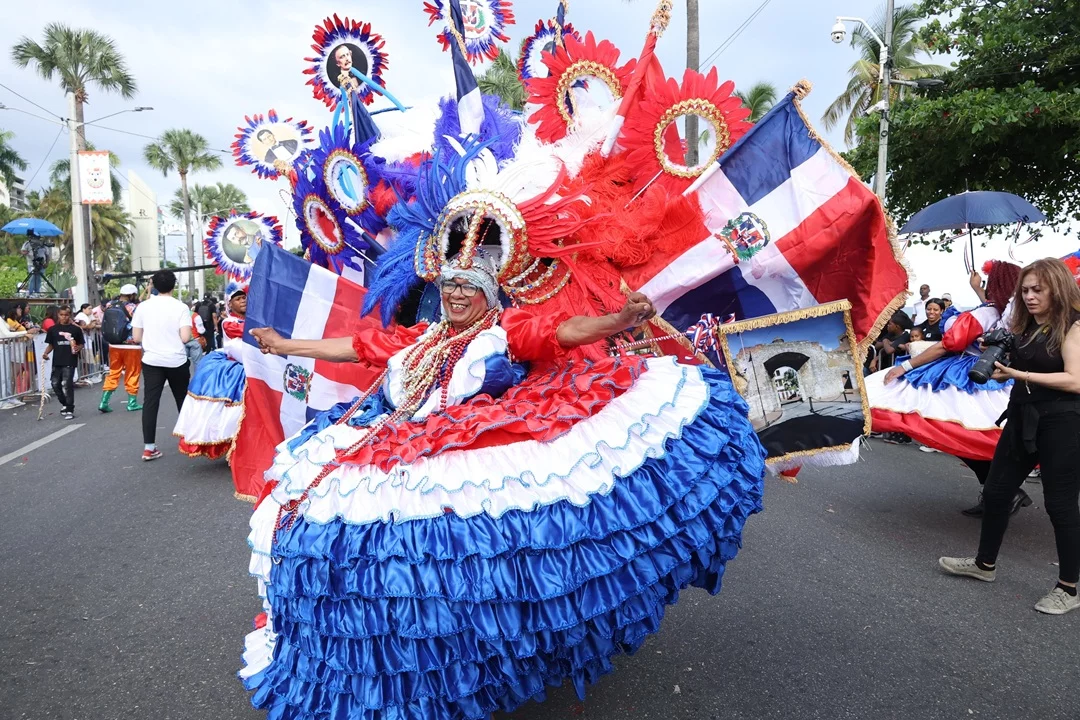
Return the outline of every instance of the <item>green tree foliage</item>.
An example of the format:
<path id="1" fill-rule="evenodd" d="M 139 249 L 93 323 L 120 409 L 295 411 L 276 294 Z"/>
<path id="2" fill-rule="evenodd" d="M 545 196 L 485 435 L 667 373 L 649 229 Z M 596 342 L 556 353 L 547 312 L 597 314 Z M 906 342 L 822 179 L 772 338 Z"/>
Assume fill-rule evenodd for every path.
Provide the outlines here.
<path id="1" fill-rule="evenodd" d="M 758 82 L 745 91 L 738 91 L 734 93 L 742 102 L 745 107 L 751 110 L 751 114 L 748 120 L 754 123 L 758 122 L 774 105 L 778 96 L 777 87 L 767 82 Z"/>
<path id="2" fill-rule="evenodd" d="M 14 136 L 14 132 L 0 130 L 0 178 L 10 187 L 14 184 L 17 171 L 26 170 L 28 166 L 26 162 L 14 149 L 10 143 Z"/>
<path id="3" fill-rule="evenodd" d="M 494 95 L 502 99 L 503 103 L 514 110 L 521 111 L 524 107 L 527 97 L 527 92 L 519 76 L 517 65 L 513 57 L 506 50 L 500 49 L 499 54 L 491 66 L 481 75 L 476 79 L 480 90 L 483 94 Z"/>
<path id="4" fill-rule="evenodd" d="M 888 206 L 901 220 L 943 197 L 969 189 L 1009 191 L 1026 198 L 1046 214 L 1051 225 L 1067 228 L 1080 219 L 1080 0 L 1012 0 L 1003 3 L 984 0 L 928 0 L 919 7 L 930 20 L 920 35 L 931 51 L 950 54 L 957 59 L 943 86 L 901 102 L 893 110 L 889 152 Z M 859 125 L 862 142 L 848 157 L 865 178 L 875 170 L 877 147 L 876 122 Z"/>

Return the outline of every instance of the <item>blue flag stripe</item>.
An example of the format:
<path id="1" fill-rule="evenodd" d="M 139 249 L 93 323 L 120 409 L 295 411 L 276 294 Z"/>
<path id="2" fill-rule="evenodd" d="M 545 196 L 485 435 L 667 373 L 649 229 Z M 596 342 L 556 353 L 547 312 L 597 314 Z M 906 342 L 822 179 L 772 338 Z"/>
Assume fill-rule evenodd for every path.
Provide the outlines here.
<path id="1" fill-rule="evenodd" d="M 726 316 L 734 313 L 738 320 L 762 316 L 776 313 L 777 309 L 765 293 L 756 287 L 749 285 L 739 267 L 735 267 L 710 281 L 686 293 L 668 307 L 663 313 L 663 318 L 673 326 L 680 329 L 692 327 L 705 311 L 721 316 Z"/>
<path id="2" fill-rule="evenodd" d="M 245 324 L 246 328 L 272 327 L 284 337 L 291 338 L 296 319 L 296 315 L 306 286 L 310 263 L 280 247 L 272 244 L 265 244 L 256 258 L 248 294 L 249 302 Z M 250 345 L 258 346 L 253 337 L 245 332 L 244 341 Z"/>
<path id="3" fill-rule="evenodd" d="M 807 161 L 821 149 L 822 145 L 811 137 L 807 127 L 794 104 L 794 95 L 789 95 L 763 118 L 742 138 L 720 158 L 719 162 L 725 175 L 749 206 L 754 204 L 772 192 L 790 178 L 792 170 Z"/>

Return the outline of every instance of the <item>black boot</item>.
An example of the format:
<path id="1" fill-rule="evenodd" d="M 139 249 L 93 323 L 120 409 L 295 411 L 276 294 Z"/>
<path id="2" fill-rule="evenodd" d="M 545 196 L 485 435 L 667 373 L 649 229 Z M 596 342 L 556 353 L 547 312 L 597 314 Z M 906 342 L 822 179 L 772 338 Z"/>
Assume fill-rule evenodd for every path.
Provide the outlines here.
<path id="1" fill-rule="evenodd" d="M 980 493 L 977 504 L 970 508 L 961 511 L 963 515 L 970 517 L 977 518 L 983 517 L 985 508 L 982 493 Z"/>
<path id="2" fill-rule="evenodd" d="M 1021 508 L 1030 506 L 1033 502 L 1031 498 L 1023 490 L 1019 490 L 1014 497 L 1010 511 L 1010 515 L 1015 515 Z"/>

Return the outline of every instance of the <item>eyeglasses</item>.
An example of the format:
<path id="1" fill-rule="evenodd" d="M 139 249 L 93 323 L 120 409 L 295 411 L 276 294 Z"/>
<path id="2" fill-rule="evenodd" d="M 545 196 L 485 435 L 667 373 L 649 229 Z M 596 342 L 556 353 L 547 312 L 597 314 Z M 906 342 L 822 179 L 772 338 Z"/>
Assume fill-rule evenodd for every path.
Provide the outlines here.
<path id="1" fill-rule="evenodd" d="M 469 283 L 463 284 L 458 284 L 450 280 L 441 282 L 440 288 L 443 295 L 448 296 L 453 295 L 455 291 L 460 291 L 463 297 L 468 298 L 474 297 L 480 290 L 478 286 Z"/>

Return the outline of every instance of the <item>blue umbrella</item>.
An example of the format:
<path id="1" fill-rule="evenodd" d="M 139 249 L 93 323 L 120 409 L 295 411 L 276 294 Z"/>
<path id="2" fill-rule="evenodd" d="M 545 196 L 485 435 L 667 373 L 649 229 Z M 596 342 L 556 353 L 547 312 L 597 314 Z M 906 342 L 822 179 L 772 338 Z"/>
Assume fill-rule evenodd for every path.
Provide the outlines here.
<path id="1" fill-rule="evenodd" d="M 38 236 L 42 237 L 59 236 L 63 234 L 62 230 L 53 224 L 47 221 L 35 218 L 21 218 L 12 221 L 5 225 L 0 231 L 17 235 L 26 235 L 31 232 Z"/>
<path id="2" fill-rule="evenodd" d="M 1047 219 L 1040 211 L 1021 197 L 1010 193 L 987 191 L 974 191 L 951 196 L 935 203 L 918 212 L 905 224 L 900 233 L 925 233 L 950 229 L 967 229 L 1023 222 L 1039 222 Z"/>

